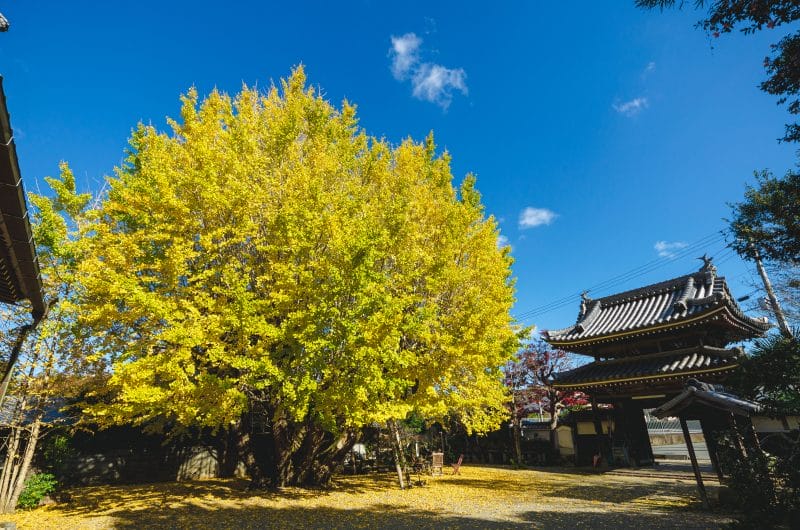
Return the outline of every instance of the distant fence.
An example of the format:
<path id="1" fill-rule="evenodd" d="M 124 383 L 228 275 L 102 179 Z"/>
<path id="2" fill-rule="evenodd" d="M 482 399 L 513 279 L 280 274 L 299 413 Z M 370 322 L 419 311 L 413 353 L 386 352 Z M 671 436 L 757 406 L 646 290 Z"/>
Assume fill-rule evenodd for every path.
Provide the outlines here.
<path id="1" fill-rule="evenodd" d="M 682 433 L 682 429 L 680 425 L 680 421 L 676 418 L 667 418 L 661 419 L 646 415 L 646 423 L 648 432 L 652 434 Z M 699 420 L 688 420 L 687 423 L 690 433 L 698 433 L 702 432 Z"/>

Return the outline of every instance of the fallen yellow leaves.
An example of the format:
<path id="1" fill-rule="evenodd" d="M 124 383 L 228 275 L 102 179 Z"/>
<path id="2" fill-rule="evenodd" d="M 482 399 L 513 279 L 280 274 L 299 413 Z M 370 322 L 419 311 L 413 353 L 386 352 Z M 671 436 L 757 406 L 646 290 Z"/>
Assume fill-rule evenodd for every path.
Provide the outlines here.
<path id="1" fill-rule="evenodd" d="M 7 516 L 21 529 L 182 528 L 246 529 L 277 528 L 552 528 L 609 528 L 632 527 L 669 528 L 716 528 L 727 521 L 723 516 L 701 511 L 694 495 L 694 485 L 690 482 L 644 477 L 613 476 L 561 469 L 545 470 L 513 470 L 498 468 L 464 466 L 460 476 L 428 477 L 426 486 L 400 491 L 390 474 L 338 477 L 331 488 L 322 490 L 287 488 L 277 491 L 247 491 L 245 480 L 217 479 L 191 482 L 78 488 L 70 490 L 71 502 Z"/>

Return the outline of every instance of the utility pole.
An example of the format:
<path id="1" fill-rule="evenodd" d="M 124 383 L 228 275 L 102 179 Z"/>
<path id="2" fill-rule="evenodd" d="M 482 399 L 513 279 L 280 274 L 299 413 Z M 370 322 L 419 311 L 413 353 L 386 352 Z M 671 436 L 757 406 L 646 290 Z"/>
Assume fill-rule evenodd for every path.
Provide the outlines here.
<path id="1" fill-rule="evenodd" d="M 762 280 L 778 324 L 779 329 L 784 336 L 789 338 L 793 337 L 793 335 L 777 299 L 766 271 L 763 265 L 759 250 L 750 242 L 750 248 L 755 261 L 757 268 Z"/>

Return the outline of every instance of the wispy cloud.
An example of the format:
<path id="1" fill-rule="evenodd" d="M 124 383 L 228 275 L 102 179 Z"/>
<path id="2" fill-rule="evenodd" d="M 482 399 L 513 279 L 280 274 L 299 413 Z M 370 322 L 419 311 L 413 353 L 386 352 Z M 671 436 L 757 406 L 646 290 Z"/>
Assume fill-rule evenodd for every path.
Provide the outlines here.
<path id="1" fill-rule="evenodd" d="M 645 97 L 638 97 L 629 101 L 618 103 L 614 103 L 612 106 L 617 112 L 627 117 L 634 117 L 649 106 L 648 99 Z"/>
<path id="2" fill-rule="evenodd" d="M 426 63 L 421 65 L 412 79 L 413 95 L 419 99 L 435 103 L 446 109 L 452 100 L 453 91 L 457 90 L 467 95 L 466 74 L 462 68 L 450 69 L 437 64 Z"/>
<path id="3" fill-rule="evenodd" d="M 675 257 L 676 252 L 688 246 L 687 243 L 681 241 L 671 242 L 662 241 L 658 241 L 654 244 L 654 248 L 660 257 L 664 257 L 669 258 Z"/>
<path id="4" fill-rule="evenodd" d="M 420 48 L 423 40 L 414 33 L 407 33 L 399 37 L 391 36 L 392 47 L 389 52 L 392 75 L 399 81 L 410 79 L 412 87 L 412 95 L 418 99 L 434 103 L 446 110 L 449 106 L 455 92 L 468 93 L 466 82 L 466 71 L 462 68 L 449 68 L 442 65 L 429 62 L 422 62 L 420 55 Z"/>
<path id="5" fill-rule="evenodd" d="M 419 62 L 419 50 L 422 40 L 415 33 L 408 33 L 399 37 L 391 36 L 392 48 L 389 55 L 392 59 L 391 69 L 394 76 L 397 80 L 405 80 L 411 71 Z"/>
<path id="6" fill-rule="evenodd" d="M 654 61 L 650 61 L 646 66 L 643 72 L 644 76 L 655 71 L 656 69 L 656 64 Z"/>
<path id="7" fill-rule="evenodd" d="M 498 248 L 503 248 L 507 246 L 511 247 L 509 239 L 505 236 L 501 234 L 499 234 L 497 240 L 497 244 Z"/>
<path id="8" fill-rule="evenodd" d="M 531 228 L 543 225 L 550 225 L 557 216 L 557 214 L 549 209 L 543 208 L 527 207 L 520 213 L 519 224 L 520 228 Z"/>

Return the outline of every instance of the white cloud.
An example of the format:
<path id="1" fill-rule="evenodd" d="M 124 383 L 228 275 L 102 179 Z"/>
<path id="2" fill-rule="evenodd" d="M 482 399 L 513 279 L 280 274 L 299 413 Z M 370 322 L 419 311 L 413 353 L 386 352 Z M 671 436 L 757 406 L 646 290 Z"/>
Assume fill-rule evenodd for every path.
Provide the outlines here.
<path id="1" fill-rule="evenodd" d="M 688 246 L 687 243 L 679 241 L 674 242 L 658 241 L 654 244 L 654 248 L 657 252 L 659 257 L 663 257 L 670 258 L 675 257 L 675 253 L 680 250 Z"/>
<path id="2" fill-rule="evenodd" d="M 531 228 L 543 225 L 549 225 L 558 215 L 549 209 L 543 208 L 527 207 L 520 213 L 519 224 L 520 228 Z"/>
<path id="3" fill-rule="evenodd" d="M 628 117 L 632 117 L 638 115 L 643 110 L 649 106 L 648 101 L 646 97 L 638 97 L 629 101 L 620 103 L 614 103 L 612 106 L 617 112 Z"/>
<path id="4" fill-rule="evenodd" d="M 388 53 L 391 60 L 391 70 L 394 77 L 399 81 L 410 79 L 412 87 L 412 95 L 418 99 L 431 102 L 447 109 L 452 100 L 454 92 L 468 93 L 466 82 L 466 71 L 462 68 L 449 68 L 442 65 L 429 62 L 422 62 L 420 58 L 420 48 L 423 40 L 414 33 L 408 33 L 399 37 L 391 36 L 392 47 Z"/>
<path id="5" fill-rule="evenodd" d="M 446 109 L 452 100 L 452 94 L 455 89 L 467 95 L 466 74 L 462 68 L 450 69 L 437 64 L 425 63 L 418 68 L 412 79 L 412 94 L 419 99 L 435 103 Z"/>
<path id="6" fill-rule="evenodd" d="M 501 234 L 499 234 L 497 240 L 497 244 L 498 248 L 503 248 L 510 245 L 509 239 L 505 236 Z"/>
<path id="7" fill-rule="evenodd" d="M 419 50 L 422 40 L 415 33 L 408 33 L 399 37 L 391 36 L 392 48 L 389 53 L 392 60 L 391 70 L 394 76 L 397 80 L 403 80 L 407 78 L 410 71 L 419 63 Z"/>
<path id="8" fill-rule="evenodd" d="M 643 73 L 646 74 L 653 72 L 656 70 L 656 63 L 652 61 L 650 61 L 645 68 Z"/>

